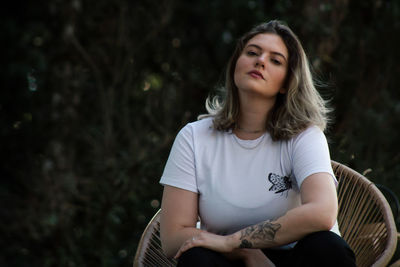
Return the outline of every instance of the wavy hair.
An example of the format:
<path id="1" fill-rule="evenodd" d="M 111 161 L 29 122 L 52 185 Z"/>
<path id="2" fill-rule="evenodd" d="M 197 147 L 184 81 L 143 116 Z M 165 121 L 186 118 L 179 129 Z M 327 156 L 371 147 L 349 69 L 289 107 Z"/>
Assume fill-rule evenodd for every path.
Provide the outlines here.
<path id="1" fill-rule="evenodd" d="M 285 94 L 278 93 L 275 104 L 268 114 L 266 129 L 270 133 L 273 140 L 286 140 L 292 138 L 311 125 L 317 125 L 323 132 L 327 126 L 329 109 L 326 104 L 326 102 L 320 95 L 315 87 L 308 60 L 303 48 L 298 38 L 289 27 L 276 20 L 274 20 L 256 26 L 238 40 L 236 47 L 228 63 L 225 80 L 224 95 L 221 102 L 221 96 L 208 97 L 206 101 L 206 107 L 208 114 L 201 115 L 198 119 L 213 116 L 213 127 L 218 130 L 227 131 L 236 127 L 238 120 L 240 109 L 239 93 L 234 81 L 234 74 L 237 61 L 248 41 L 258 34 L 269 33 L 277 34 L 283 41 L 288 49 L 289 57 L 288 71 L 284 82 Z"/>

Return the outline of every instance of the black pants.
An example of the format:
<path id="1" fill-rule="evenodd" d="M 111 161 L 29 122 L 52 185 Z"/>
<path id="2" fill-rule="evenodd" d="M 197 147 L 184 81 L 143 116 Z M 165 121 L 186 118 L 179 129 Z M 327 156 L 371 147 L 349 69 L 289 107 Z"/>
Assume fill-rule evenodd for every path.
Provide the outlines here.
<path id="1" fill-rule="evenodd" d="M 278 267 L 285 266 L 306 267 L 321 266 L 328 267 L 332 266 L 348 267 L 352 267 L 356 266 L 354 253 L 345 241 L 341 237 L 330 231 L 322 231 L 310 234 L 298 241 L 295 247 L 289 250 L 281 250 L 265 249 L 263 251 L 272 262 Z M 219 253 L 211 250 L 199 247 L 195 247 L 182 254 L 178 262 L 178 267 L 184 267 L 189 266 L 194 267 L 198 266 L 233 267 L 245 266 L 242 262 L 238 261 L 232 262 Z"/>

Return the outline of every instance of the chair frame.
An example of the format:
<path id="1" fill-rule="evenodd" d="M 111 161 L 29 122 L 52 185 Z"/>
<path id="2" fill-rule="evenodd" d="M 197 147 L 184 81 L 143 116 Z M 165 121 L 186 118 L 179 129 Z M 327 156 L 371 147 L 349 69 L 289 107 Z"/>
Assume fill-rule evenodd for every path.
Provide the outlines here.
<path id="1" fill-rule="evenodd" d="M 142 235 L 137 248 L 136 253 L 133 264 L 134 267 L 140 267 L 144 266 L 153 267 L 159 266 L 166 267 L 171 267 L 176 266 L 177 263 L 176 260 L 167 258 L 163 252 L 161 245 L 160 234 L 160 223 L 161 209 L 159 209 L 150 221 L 146 227 Z"/>
<path id="2" fill-rule="evenodd" d="M 343 237 L 356 254 L 356 258 L 357 266 L 387 266 L 393 256 L 397 243 L 397 232 L 395 223 L 390 206 L 381 191 L 369 180 L 361 174 L 346 166 L 332 160 L 332 167 L 339 183 L 338 190 L 338 196 L 339 206 L 338 217 L 339 229 Z"/>

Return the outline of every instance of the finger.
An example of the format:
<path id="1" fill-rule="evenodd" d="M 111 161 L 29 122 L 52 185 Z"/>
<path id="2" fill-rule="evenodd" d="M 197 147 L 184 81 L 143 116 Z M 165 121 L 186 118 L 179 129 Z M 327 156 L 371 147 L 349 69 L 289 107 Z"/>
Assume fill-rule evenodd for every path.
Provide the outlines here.
<path id="1" fill-rule="evenodd" d="M 182 254 L 183 253 L 188 250 L 196 246 L 196 244 L 191 241 L 192 242 L 189 242 L 185 244 L 180 248 L 175 257 L 176 259 L 180 257 Z"/>
<path id="2" fill-rule="evenodd" d="M 174 258 L 176 259 L 180 257 L 182 253 L 198 245 L 195 243 L 197 240 L 194 236 L 193 238 L 186 241 L 180 248 Z"/>
<path id="3" fill-rule="evenodd" d="M 181 253 L 183 253 L 193 247 L 192 245 L 184 245 L 186 246 L 182 246 L 177 253 L 174 258 L 177 259 L 183 254 Z"/>

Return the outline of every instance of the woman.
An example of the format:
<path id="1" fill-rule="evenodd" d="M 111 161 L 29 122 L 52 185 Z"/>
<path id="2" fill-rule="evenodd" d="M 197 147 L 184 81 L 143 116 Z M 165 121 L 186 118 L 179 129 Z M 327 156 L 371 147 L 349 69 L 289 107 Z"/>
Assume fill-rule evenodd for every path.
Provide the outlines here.
<path id="1" fill-rule="evenodd" d="M 337 211 L 336 180 L 330 164 L 329 150 L 323 131 L 326 125 L 328 111 L 324 102 L 314 87 L 306 56 L 299 40 L 289 28 L 277 21 L 271 21 L 257 26 L 239 40 L 235 51 L 229 62 L 226 78 L 226 96 L 221 106 L 217 100 L 207 102 L 209 114 L 196 122 L 190 123 L 181 130 L 175 140 L 160 183 L 164 185 L 161 220 L 161 236 L 163 249 L 167 256 L 178 258 L 178 266 L 355 266 L 354 254 L 341 237 L 336 222 Z M 201 224 L 201 229 L 195 227 L 199 217 Z"/>

